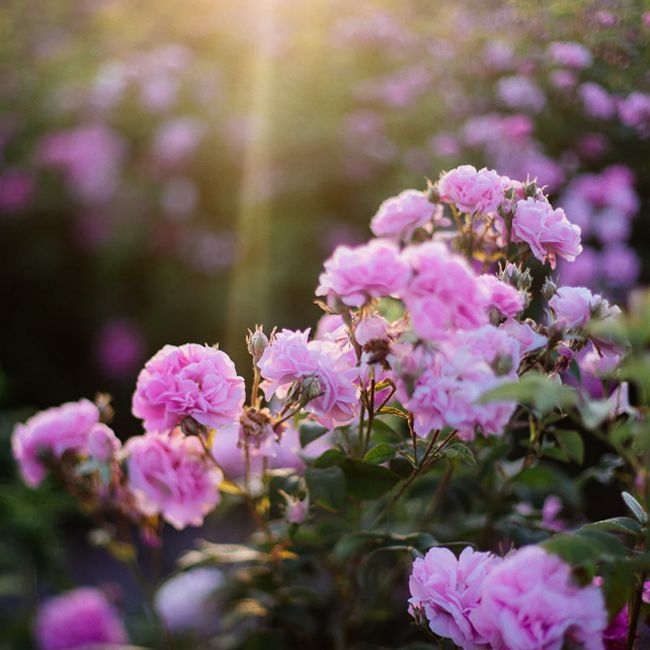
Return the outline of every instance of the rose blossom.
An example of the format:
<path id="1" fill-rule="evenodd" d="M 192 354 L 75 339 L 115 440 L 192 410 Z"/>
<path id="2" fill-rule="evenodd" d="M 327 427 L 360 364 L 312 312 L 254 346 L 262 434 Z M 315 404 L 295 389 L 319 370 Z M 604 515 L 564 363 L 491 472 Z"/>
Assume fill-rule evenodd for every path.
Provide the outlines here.
<path id="1" fill-rule="evenodd" d="M 441 206 L 435 206 L 429 200 L 426 193 L 412 189 L 402 191 L 399 195 L 384 201 L 375 215 L 372 219 L 370 227 L 375 236 L 392 238 L 405 240 L 410 238 L 416 229 L 424 226 L 432 220 L 440 220 L 442 216 Z"/>
<path id="2" fill-rule="evenodd" d="M 319 276 L 319 285 L 316 291 L 316 296 L 326 296 L 329 304 L 338 298 L 346 305 L 352 307 L 360 307 L 371 298 L 385 297 L 393 295 L 400 291 L 408 280 L 408 269 L 400 258 L 398 249 L 394 244 L 383 240 L 374 240 L 358 247 L 339 246 L 324 264 L 325 271 Z"/>
<path id="3" fill-rule="evenodd" d="M 561 650 L 565 641 L 572 640 L 581 644 L 587 650 L 602 650 L 602 634 L 607 625 L 607 616 L 601 591 L 595 586 L 580 587 L 573 580 L 570 567 L 559 558 L 536 546 L 529 546 L 511 554 L 489 573 L 483 583 L 481 603 L 470 613 L 470 620 L 476 629 L 488 642 L 493 650 L 530 650 L 534 648 L 549 650 Z"/>
<path id="4" fill-rule="evenodd" d="M 202 524 L 205 515 L 221 501 L 218 485 L 222 480 L 222 473 L 208 461 L 199 438 L 185 436 L 177 429 L 168 434 L 149 433 L 129 439 L 124 448 L 124 454 L 127 459 L 128 485 L 135 498 L 136 506 L 145 516 L 155 516 L 159 514 L 179 531 L 188 525 L 198 526 Z"/>
<path id="5" fill-rule="evenodd" d="M 273 340 L 262 356 L 258 364 L 263 381 L 261 387 L 269 401 L 274 393 L 280 399 L 287 398 L 291 386 L 298 382 L 304 384 L 308 381 L 320 392 L 306 403 L 305 410 L 314 414 L 323 425 L 332 428 L 348 422 L 353 419 L 357 405 L 357 390 L 354 383 L 357 373 L 349 354 L 332 341 L 308 341 L 309 330 L 302 332 L 298 331 L 282 330 Z"/>
<path id="6" fill-rule="evenodd" d="M 520 344 L 521 353 L 524 354 L 538 349 L 546 345 L 548 341 L 547 337 L 536 332 L 528 323 L 519 321 L 512 319 L 508 319 L 499 326 L 499 329 L 505 332 Z"/>
<path id="7" fill-rule="evenodd" d="M 213 347 L 196 344 L 186 344 L 179 347 L 166 345 L 148 361 L 139 375 L 132 405 L 133 414 L 142 419 L 147 430 L 162 432 L 170 430 L 179 424 L 184 417 L 191 417 L 201 424 L 216 429 L 238 425 L 245 397 L 244 379 L 237 375 L 233 362 L 224 352 Z"/>
<path id="8" fill-rule="evenodd" d="M 476 552 L 470 547 L 466 547 L 457 559 L 447 548 L 434 547 L 422 558 L 415 558 L 409 582 L 411 597 L 409 601 L 409 611 L 413 614 L 419 611 L 424 614 L 433 633 L 439 636 L 452 639 L 455 644 L 466 650 L 473 650 L 488 641 L 474 628 L 470 618 L 473 611 L 480 603 L 484 578 L 499 564 L 500 559 L 490 553 Z"/>
<path id="9" fill-rule="evenodd" d="M 437 185 L 441 200 L 455 205 L 460 211 L 471 214 L 493 212 L 503 199 L 503 194 L 506 184 L 506 179 L 498 175 L 495 171 L 484 168 L 478 171 L 472 165 L 462 165 L 442 175 Z"/>
<path id="10" fill-rule="evenodd" d="M 75 402 L 71 402 L 38 413 L 30 418 L 23 424 L 17 424 L 12 435 L 12 443 L 13 455 L 19 464 L 21 473 L 26 483 L 32 487 L 38 486 L 45 477 L 46 468 L 41 455 L 45 452 L 59 460 L 66 452 L 85 453 L 90 433 L 99 420 L 99 412 L 95 404 L 85 399 Z"/>
<path id="11" fill-rule="evenodd" d="M 89 455 L 100 463 L 105 463 L 112 459 L 121 447 L 121 443 L 111 428 L 102 423 L 98 423 L 91 429 L 88 439 L 87 447 Z"/>
<path id="12" fill-rule="evenodd" d="M 560 287 L 550 300 L 549 305 L 554 312 L 557 323 L 568 329 L 586 326 L 593 316 L 604 318 L 615 315 L 621 311 L 617 306 L 611 306 L 607 300 L 583 287 Z"/>
<path id="13" fill-rule="evenodd" d="M 108 644 L 127 644 L 128 639 L 124 626 L 116 611 L 100 590 L 87 587 L 74 590 L 50 599 L 39 609 L 35 625 L 35 635 L 40 650 L 68 650 L 92 647 L 104 647 Z"/>
<path id="14" fill-rule="evenodd" d="M 374 314 L 361 319 L 358 323 L 354 331 L 355 338 L 362 347 L 373 340 L 381 340 L 388 341 L 389 337 L 388 333 L 391 325 L 382 317 L 376 314 Z"/>
<path id="15" fill-rule="evenodd" d="M 453 328 L 467 329 L 476 327 L 487 322 L 487 306 L 486 297 L 466 261 L 461 257 L 450 252 L 443 244 L 436 242 L 428 242 L 409 247 L 404 250 L 402 257 L 413 271 L 413 277 L 401 295 L 409 310 L 412 326 L 419 336 L 430 339 L 437 339 L 446 334 Z"/>
<path id="16" fill-rule="evenodd" d="M 518 201 L 512 224 L 512 235 L 515 241 L 523 241 L 529 245 L 535 257 L 542 262 L 549 260 L 551 267 L 555 268 L 557 255 L 569 261 L 573 261 L 582 251 L 580 240 L 581 231 L 579 227 L 569 222 L 562 208 L 555 209 L 547 202 L 529 198 Z"/>
<path id="17" fill-rule="evenodd" d="M 506 318 L 513 318 L 524 309 L 525 305 L 524 297 L 512 286 L 500 280 L 493 275 L 487 274 L 483 274 L 476 279 L 488 298 L 488 305 L 496 310 Z"/>

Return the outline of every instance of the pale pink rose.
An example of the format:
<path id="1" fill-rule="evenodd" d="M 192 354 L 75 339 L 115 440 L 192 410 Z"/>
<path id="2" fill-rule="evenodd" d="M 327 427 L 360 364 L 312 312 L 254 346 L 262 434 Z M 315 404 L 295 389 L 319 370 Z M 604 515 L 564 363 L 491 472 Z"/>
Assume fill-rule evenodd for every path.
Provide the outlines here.
<path id="1" fill-rule="evenodd" d="M 421 614 L 427 619 L 431 631 L 438 636 L 451 639 L 456 645 L 465 650 L 474 650 L 486 643 L 486 639 L 477 631 L 471 621 L 471 615 L 481 602 L 483 582 L 488 574 L 500 563 L 501 559 L 489 553 L 475 552 L 470 546 L 463 549 L 458 559 L 448 548 L 434 547 L 422 558 L 415 559 L 409 581 L 410 596 L 409 601 L 409 611 L 412 615 Z"/>
<path id="2" fill-rule="evenodd" d="M 169 434 L 149 433 L 129 439 L 124 448 L 124 455 L 127 460 L 128 486 L 134 497 L 137 509 L 146 517 L 160 515 L 179 531 L 189 525 L 200 526 L 204 518 L 221 501 L 218 486 L 223 478 L 222 474 L 207 458 L 199 438 L 185 436 L 177 429 Z"/>
<path id="3" fill-rule="evenodd" d="M 514 241 L 523 241 L 529 245 L 535 257 L 542 262 L 548 261 L 554 269 L 557 255 L 568 261 L 573 261 L 582 252 L 581 239 L 581 232 L 579 227 L 570 223 L 562 209 L 555 209 L 547 202 L 529 198 L 517 202 L 515 214 L 512 224 L 512 234 Z"/>
<path id="4" fill-rule="evenodd" d="M 486 294 L 488 306 L 495 309 L 502 315 L 507 318 L 513 318 L 525 308 L 525 300 L 523 295 L 512 286 L 500 280 L 492 274 L 484 274 L 476 278 L 479 284 Z"/>
<path id="5" fill-rule="evenodd" d="M 442 201 L 453 204 L 462 212 L 471 214 L 476 213 L 485 213 L 494 211 L 504 198 L 503 194 L 507 184 L 507 180 L 496 172 L 485 168 L 477 171 L 475 167 L 468 165 L 462 165 L 442 175 L 437 185 L 438 192 Z"/>
<path id="6" fill-rule="evenodd" d="M 133 414 L 142 419 L 147 430 L 161 432 L 171 430 L 186 417 L 191 417 L 201 424 L 215 429 L 238 426 L 245 397 L 244 379 L 237 375 L 233 362 L 224 352 L 213 347 L 196 344 L 186 344 L 179 347 L 166 345 L 148 361 L 139 375 L 132 403 Z"/>
<path id="7" fill-rule="evenodd" d="M 293 332 L 289 330 L 283 330 L 270 342 L 258 364 L 263 381 L 261 387 L 268 401 L 274 393 L 279 399 L 285 399 L 292 385 L 308 381 L 320 389 L 320 395 L 310 400 L 305 407 L 306 411 L 312 413 L 325 426 L 332 428 L 347 423 L 353 419 L 356 412 L 357 402 L 357 389 L 354 384 L 357 374 L 354 363 L 347 351 L 332 341 L 308 341 L 309 330 L 302 332 Z"/>
<path id="8" fill-rule="evenodd" d="M 442 217 L 442 207 L 432 204 L 429 200 L 425 192 L 409 189 L 402 192 L 398 195 L 384 201 L 372 219 L 370 227 L 375 236 L 380 237 L 394 238 L 398 240 L 409 240 L 415 230 L 424 226 L 432 221 L 440 221 Z"/>
<path id="9" fill-rule="evenodd" d="M 360 307 L 372 298 L 386 297 L 394 295 L 402 289 L 408 280 L 409 272 L 407 267 L 400 258 L 398 248 L 393 244 L 384 240 L 374 240 L 366 244 L 355 247 L 339 246 L 324 264 L 325 271 L 320 275 L 316 296 L 325 296 L 330 304 L 338 299 L 349 307 Z"/>
<path id="10" fill-rule="evenodd" d="M 94 588 L 86 587 L 76 589 L 49 599 L 39 608 L 34 631 L 39 650 L 68 650 L 88 648 L 101 648 L 128 643 L 128 637 L 123 623 L 114 607 L 110 604 L 102 592 Z"/>
<path id="11" fill-rule="evenodd" d="M 43 462 L 43 455 L 50 455 L 55 459 L 59 459 L 67 452 L 86 454 L 90 432 L 99 420 L 99 412 L 95 404 L 84 398 L 78 402 L 72 402 L 37 413 L 23 424 L 17 424 L 12 435 L 12 443 L 13 455 L 19 464 L 21 473 L 26 483 L 32 487 L 38 486 L 46 475 L 46 466 Z"/>
<path id="12" fill-rule="evenodd" d="M 595 586 L 580 587 L 571 574 L 571 568 L 558 557 L 548 553 L 539 547 L 529 546 L 511 554 L 489 573 L 483 582 L 481 603 L 470 614 L 471 622 L 493 650 L 560 650 L 567 641 L 574 641 L 586 650 L 603 650 L 602 635 L 607 625 L 607 615 L 601 590 Z"/>
<path id="13" fill-rule="evenodd" d="M 536 332 L 528 323 L 519 321 L 512 319 L 508 319 L 499 326 L 499 329 L 504 331 L 510 336 L 514 338 L 520 345 L 521 353 L 524 354 L 538 349 L 547 345 L 548 341 L 547 337 Z"/>
<path id="14" fill-rule="evenodd" d="M 121 448 L 121 443 L 111 428 L 101 422 L 94 425 L 90 432 L 87 445 L 88 449 L 88 454 L 93 458 L 101 463 L 105 463 L 112 459 Z"/>
<path id="15" fill-rule="evenodd" d="M 583 287 L 560 287 L 550 300 L 549 305 L 553 311 L 557 323 L 568 329 L 583 327 L 595 316 L 602 319 L 617 315 L 621 310 L 616 306 L 611 306 L 607 300 Z"/>
<path id="16" fill-rule="evenodd" d="M 436 242 L 428 242 L 408 247 L 403 251 L 402 258 L 412 270 L 413 276 L 401 295 L 408 308 L 412 325 L 416 333 L 423 338 L 437 339 L 456 328 L 465 329 L 477 327 L 487 322 L 487 303 L 486 298 L 476 278 L 464 258 L 450 252 L 443 244 Z"/>

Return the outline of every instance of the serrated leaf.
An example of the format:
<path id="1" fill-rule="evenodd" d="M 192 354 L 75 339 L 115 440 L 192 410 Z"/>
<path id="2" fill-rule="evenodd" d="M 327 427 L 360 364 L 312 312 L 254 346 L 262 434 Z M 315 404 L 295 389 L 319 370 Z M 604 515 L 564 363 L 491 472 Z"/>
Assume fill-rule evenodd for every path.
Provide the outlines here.
<path id="1" fill-rule="evenodd" d="M 460 442 L 456 442 L 446 447 L 443 455 L 452 459 L 459 459 L 460 461 L 470 465 L 476 466 L 477 462 L 473 452 L 468 446 Z"/>
<path id="2" fill-rule="evenodd" d="M 395 455 L 396 451 L 395 447 L 387 443 L 380 443 L 368 451 L 363 458 L 364 462 L 374 465 L 380 465 L 390 460 Z"/>

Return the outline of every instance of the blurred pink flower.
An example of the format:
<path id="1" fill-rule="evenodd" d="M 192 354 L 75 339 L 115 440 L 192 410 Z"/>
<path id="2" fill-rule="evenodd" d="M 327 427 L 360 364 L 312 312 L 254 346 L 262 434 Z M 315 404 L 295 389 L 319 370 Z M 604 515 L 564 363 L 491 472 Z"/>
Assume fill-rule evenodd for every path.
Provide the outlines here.
<path id="1" fill-rule="evenodd" d="M 51 454 L 53 458 L 59 459 L 67 452 L 86 453 L 89 435 L 99 420 L 99 410 L 90 400 L 83 399 L 77 402 L 71 402 L 42 411 L 31 417 L 23 424 L 17 424 L 12 433 L 12 448 L 14 457 L 18 461 L 23 478 L 28 485 L 35 487 L 41 483 L 46 473 L 46 465 L 43 461 L 44 455 Z"/>
<path id="2" fill-rule="evenodd" d="M 130 375 L 137 367 L 144 357 L 145 343 L 142 334 L 135 324 L 128 319 L 118 318 L 106 323 L 99 332 L 96 349 L 96 355 L 102 371 L 111 377 L 122 378 Z"/>
<path id="3" fill-rule="evenodd" d="M 582 69 L 590 66 L 593 61 L 592 55 L 588 48 L 581 43 L 556 41 L 550 44 L 547 49 L 547 55 L 552 63 L 576 69 Z"/>
<path id="4" fill-rule="evenodd" d="M 16 169 L 7 169 L 0 176 L 0 212 L 14 212 L 22 210 L 26 208 L 32 200 L 35 188 L 35 184 L 31 175 L 27 172 Z"/>
<path id="5" fill-rule="evenodd" d="M 39 609 L 35 624 L 35 636 L 40 650 L 68 650 L 94 647 L 98 648 L 128 643 L 127 633 L 117 612 L 99 589 L 86 587 L 77 589 L 49 599 Z"/>

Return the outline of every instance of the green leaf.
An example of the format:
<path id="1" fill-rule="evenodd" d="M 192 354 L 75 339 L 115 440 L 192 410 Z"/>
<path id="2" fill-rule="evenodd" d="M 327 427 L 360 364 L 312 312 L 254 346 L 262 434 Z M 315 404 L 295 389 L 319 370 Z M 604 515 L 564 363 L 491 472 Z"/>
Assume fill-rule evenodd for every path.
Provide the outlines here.
<path id="1" fill-rule="evenodd" d="M 576 431 L 560 430 L 556 430 L 554 433 L 560 447 L 567 457 L 579 464 L 583 464 L 584 460 L 584 443 L 580 434 Z"/>
<path id="2" fill-rule="evenodd" d="M 341 508 L 345 502 L 347 489 L 346 484 L 346 478 L 341 468 L 336 466 L 325 468 L 317 468 L 311 467 L 306 469 L 305 477 L 310 497 L 313 502 L 330 511 L 335 511 Z"/>
<path id="3" fill-rule="evenodd" d="M 600 572 L 603 578 L 603 591 L 605 595 L 606 605 L 610 616 L 616 616 L 630 600 L 632 595 L 634 580 L 634 571 L 630 563 L 626 561 L 621 562 L 609 563 L 604 565 Z"/>
<path id="4" fill-rule="evenodd" d="M 629 493 L 624 491 L 620 494 L 623 500 L 628 508 L 639 522 L 644 525 L 648 523 L 648 518 L 647 514 L 644 509 L 638 501 Z"/>
<path id="5" fill-rule="evenodd" d="M 379 498 L 391 489 L 400 479 L 398 475 L 391 470 L 381 466 L 373 465 L 354 459 L 347 459 L 342 466 L 344 471 L 349 493 L 354 496 L 362 500 L 371 500 Z"/>
<path id="6" fill-rule="evenodd" d="M 456 442 L 446 447 L 444 451 L 444 456 L 451 459 L 459 459 L 460 461 L 470 465 L 476 466 L 477 462 L 473 452 L 468 446 L 460 442 Z"/>
<path id="7" fill-rule="evenodd" d="M 372 428 L 373 436 L 374 436 L 383 442 L 398 442 L 402 440 L 404 436 L 397 431 L 384 420 L 377 417 L 375 417 L 373 421 Z"/>
<path id="8" fill-rule="evenodd" d="M 301 448 L 305 448 L 309 444 L 323 435 L 328 432 L 328 429 L 317 423 L 312 421 L 305 421 L 300 424 L 299 431 Z"/>
<path id="9" fill-rule="evenodd" d="M 333 448 L 327 450 L 313 461 L 314 467 L 321 468 L 325 468 L 340 465 L 345 461 L 346 457 L 345 453 L 341 450 L 337 448 Z"/>
<path id="10" fill-rule="evenodd" d="M 608 532 L 620 533 L 635 536 L 639 536 L 642 532 L 642 528 L 636 520 L 628 517 L 616 517 L 591 523 L 583 526 L 581 530 L 600 530 Z"/>
<path id="11" fill-rule="evenodd" d="M 543 413 L 550 411 L 556 408 L 565 408 L 574 405 L 578 396 L 575 390 L 539 373 L 531 372 L 522 376 L 518 382 L 506 383 L 484 393 L 480 399 L 481 403 L 500 401 L 510 401 L 533 406 Z"/>
<path id="12" fill-rule="evenodd" d="M 369 450 L 364 457 L 364 462 L 374 465 L 380 465 L 390 460 L 395 455 L 396 451 L 395 447 L 387 443 L 380 443 Z"/>

